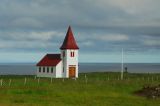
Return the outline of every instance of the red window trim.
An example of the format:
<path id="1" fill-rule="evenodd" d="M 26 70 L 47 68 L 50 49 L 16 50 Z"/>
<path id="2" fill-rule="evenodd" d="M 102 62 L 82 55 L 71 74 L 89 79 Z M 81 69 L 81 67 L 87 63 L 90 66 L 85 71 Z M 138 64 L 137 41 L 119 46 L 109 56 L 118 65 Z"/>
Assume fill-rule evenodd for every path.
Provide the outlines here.
<path id="1" fill-rule="evenodd" d="M 74 57 L 74 51 L 72 52 L 70 52 L 70 57 Z"/>
<path id="2" fill-rule="evenodd" d="M 72 56 L 74 57 L 74 51 Z"/>

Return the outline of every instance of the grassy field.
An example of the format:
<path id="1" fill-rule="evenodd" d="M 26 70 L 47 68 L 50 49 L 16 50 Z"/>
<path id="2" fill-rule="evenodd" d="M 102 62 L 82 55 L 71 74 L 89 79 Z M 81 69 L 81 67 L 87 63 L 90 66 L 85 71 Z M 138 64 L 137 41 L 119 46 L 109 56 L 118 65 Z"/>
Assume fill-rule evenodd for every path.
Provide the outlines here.
<path id="1" fill-rule="evenodd" d="M 39 83 L 38 84 L 38 79 L 33 76 L 0 76 L 0 106 L 79 106 L 77 105 L 82 106 L 82 105 L 87 106 L 160 106 L 160 99 L 149 99 L 145 97 L 140 97 L 134 94 L 134 91 L 141 89 L 144 85 L 149 85 L 147 84 L 155 85 L 160 84 L 160 74 L 125 74 L 125 78 L 124 80 L 120 80 L 119 75 L 121 74 L 117 73 L 82 73 L 84 74 L 80 74 L 78 79 L 74 80 L 75 79 L 52 79 L 52 84 L 50 78 L 43 78 L 39 79 Z M 26 84 L 25 81 L 25 77 L 26 79 Z"/>

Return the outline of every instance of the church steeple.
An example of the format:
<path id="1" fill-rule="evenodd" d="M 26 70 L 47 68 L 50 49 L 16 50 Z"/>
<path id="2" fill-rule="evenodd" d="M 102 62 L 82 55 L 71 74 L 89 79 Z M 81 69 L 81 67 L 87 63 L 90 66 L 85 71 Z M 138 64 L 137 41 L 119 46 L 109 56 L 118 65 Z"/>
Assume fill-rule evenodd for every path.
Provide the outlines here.
<path id="1" fill-rule="evenodd" d="M 77 45 L 73 34 L 72 31 L 71 27 L 69 26 L 66 36 L 61 47 L 60 48 L 61 50 L 68 49 L 79 49 L 79 47 Z"/>

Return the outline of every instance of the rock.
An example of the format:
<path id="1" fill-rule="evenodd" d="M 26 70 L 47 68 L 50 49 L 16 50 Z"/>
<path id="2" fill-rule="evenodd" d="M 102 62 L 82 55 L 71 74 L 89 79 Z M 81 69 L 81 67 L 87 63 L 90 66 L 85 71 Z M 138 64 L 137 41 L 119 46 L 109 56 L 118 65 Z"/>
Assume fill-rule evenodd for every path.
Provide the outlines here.
<path id="1" fill-rule="evenodd" d="M 160 98 L 160 84 L 156 86 L 146 85 L 144 85 L 142 89 L 138 91 L 137 91 L 134 93 L 140 96 L 144 96 L 148 98 L 157 99 L 155 98 Z"/>

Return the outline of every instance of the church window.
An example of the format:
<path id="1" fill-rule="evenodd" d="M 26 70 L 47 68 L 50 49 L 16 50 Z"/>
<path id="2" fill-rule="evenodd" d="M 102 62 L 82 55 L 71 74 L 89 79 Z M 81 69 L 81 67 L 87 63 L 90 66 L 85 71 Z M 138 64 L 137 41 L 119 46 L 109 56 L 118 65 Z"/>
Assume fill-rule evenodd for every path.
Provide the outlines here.
<path id="1" fill-rule="evenodd" d="M 51 73 L 53 73 L 53 67 L 51 67 Z"/>
<path id="2" fill-rule="evenodd" d="M 70 57 L 72 57 L 72 52 L 70 52 Z"/>
<path id="3" fill-rule="evenodd" d="M 39 67 L 39 72 L 41 72 L 41 67 Z"/>
<path id="4" fill-rule="evenodd" d="M 63 74 L 64 72 L 64 66 L 63 68 Z"/>
<path id="5" fill-rule="evenodd" d="M 74 52 L 71 52 L 70 55 L 72 57 L 74 57 Z"/>
<path id="6" fill-rule="evenodd" d="M 63 51 L 63 57 L 65 57 L 65 51 Z"/>
<path id="7" fill-rule="evenodd" d="M 45 72 L 45 67 L 43 67 L 43 72 Z"/>
<path id="8" fill-rule="evenodd" d="M 49 73 L 49 67 L 47 67 L 47 73 Z"/>

